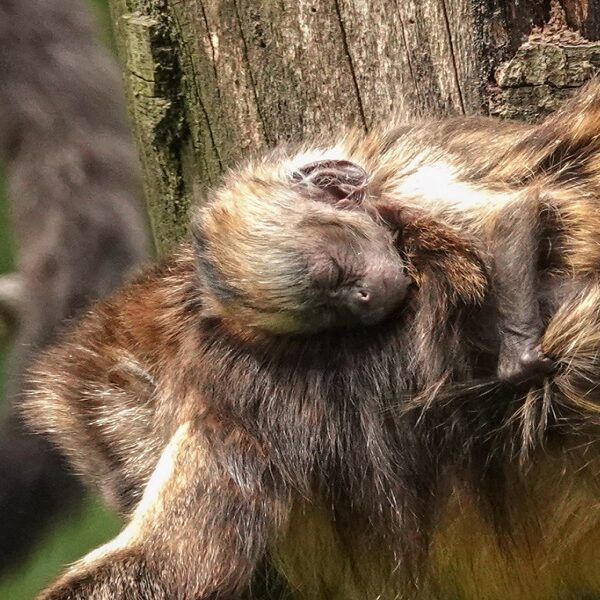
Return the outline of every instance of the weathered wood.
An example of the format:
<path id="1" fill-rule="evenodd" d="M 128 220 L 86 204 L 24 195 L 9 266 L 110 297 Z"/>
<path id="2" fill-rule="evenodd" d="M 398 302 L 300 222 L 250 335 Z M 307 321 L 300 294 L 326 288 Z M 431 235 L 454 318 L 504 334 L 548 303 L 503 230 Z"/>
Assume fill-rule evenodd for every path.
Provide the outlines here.
<path id="1" fill-rule="evenodd" d="M 133 119 L 146 176 L 146 192 L 156 239 L 160 252 L 185 234 L 186 215 L 193 197 L 218 181 L 222 172 L 244 157 L 281 142 L 333 133 L 342 124 L 352 123 L 366 129 L 397 111 L 409 118 L 492 112 L 501 116 L 535 119 L 555 108 L 575 87 L 591 76 L 598 63 L 600 46 L 591 42 L 599 37 L 599 0 L 533 0 L 529 2 L 489 0 L 112 0 L 113 15 L 124 65 Z"/>
<path id="2" fill-rule="evenodd" d="M 157 248 L 164 249 L 171 240 L 181 237 L 185 231 L 188 202 L 182 173 L 183 147 L 187 142 L 187 120 L 182 112 L 181 75 L 177 53 L 177 46 L 165 21 L 167 13 L 157 9 L 157 18 L 150 12 L 129 12 L 124 2 L 119 2 L 119 6 L 114 6 L 117 17 L 115 21 L 117 41 L 125 68 L 127 93 L 144 173 L 144 184 L 151 222 Z"/>
<path id="3" fill-rule="evenodd" d="M 585 38 L 582 33 L 571 26 L 569 19 L 580 27 L 583 23 L 583 0 L 576 7 L 573 2 L 560 3 L 553 0 L 550 5 L 547 21 L 540 26 L 535 26 L 527 37 L 508 58 L 494 69 L 494 80 L 489 89 L 489 108 L 491 113 L 502 117 L 537 120 L 556 109 L 561 102 L 595 73 L 600 63 L 600 44 Z M 593 30 L 591 19 L 586 29 Z"/>

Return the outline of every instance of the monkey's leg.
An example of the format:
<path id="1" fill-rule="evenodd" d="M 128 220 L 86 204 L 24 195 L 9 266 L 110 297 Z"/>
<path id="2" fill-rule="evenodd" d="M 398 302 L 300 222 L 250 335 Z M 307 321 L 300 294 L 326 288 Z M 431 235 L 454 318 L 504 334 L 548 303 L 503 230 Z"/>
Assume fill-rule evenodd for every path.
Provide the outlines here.
<path id="1" fill-rule="evenodd" d="M 226 460 L 220 461 L 214 451 L 214 439 L 209 443 L 204 432 L 189 423 L 180 427 L 165 449 L 147 485 L 143 496 L 128 525 L 115 539 L 89 554 L 70 569 L 61 579 L 40 595 L 39 600 L 198 600 L 218 598 L 239 598 L 248 585 L 257 565 L 264 555 L 267 536 L 277 528 L 283 513 L 283 504 L 277 502 L 262 480 L 264 464 L 255 445 L 237 430 L 215 443 L 223 458 L 231 460 L 231 464 L 242 459 L 243 481 L 235 480 L 238 471 L 225 467 Z"/>
<path id="2" fill-rule="evenodd" d="M 553 363 L 543 353 L 540 345 L 543 329 L 537 292 L 541 215 L 541 210 L 538 193 L 532 193 L 505 207 L 496 217 L 492 236 L 493 280 L 498 305 L 500 342 L 498 365 L 498 379 L 512 383 L 521 383 L 540 377 L 552 371 Z"/>

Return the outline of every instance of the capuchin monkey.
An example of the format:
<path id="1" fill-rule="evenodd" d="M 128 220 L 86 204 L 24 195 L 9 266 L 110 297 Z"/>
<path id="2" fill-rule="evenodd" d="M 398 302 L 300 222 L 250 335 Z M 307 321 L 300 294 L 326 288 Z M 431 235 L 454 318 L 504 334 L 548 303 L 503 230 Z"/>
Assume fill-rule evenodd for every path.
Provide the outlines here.
<path id="1" fill-rule="evenodd" d="M 588 265 L 591 241 L 588 235 L 595 221 L 582 231 L 578 225 L 564 234 L 564 218 L 573 218 L 576 207 L 571 200 L 573 182 L 557 183 L 555 174 L 533 176 L 526 172 L 520 175 L 520 182 L 492 172 L 483 175 L 477 172 L 477 160 L 471 160 L 470 152 L 476 142 L 484 143 L 473 128 L 484 126 L 481 120 L 468 119 L 462 124 L 449 120 L 433 124 L 394 127 L 376 131 L 368 136 L 349 134 L 331 147 L 306 148 L 291 156 L 280 151 L 273 168 L 270 157 L 264 166 L 252 164 L 245 176 L 230 177 L 229 188 L 233 197 L 248 204 L 257 196 L 259 205 L 265 196 L 279 199 L 300 189 L 317 202 L 327 203 L 342 211 L 363 210 L 384 221 L 397 237 L 398 250 L 402 255 L 407 253 L 407 236 L 413 239 L 418 228 L 423 235 L 462 237 L 462 245 L 470 248 L 480 256 L 492 278 L 499 333 L 498 378 L 516 384 L 540 378 L 552 371 L 552 362 L 540 351 L 543 326 L 537 290 L 540 269 L 574 269 L 576 278 L 595 272 L 595 264 Z M 290 310 L 309 309 L 281 330 L 306 333 L 335 324 L 335 319 L 328 321 L 326 309 L 316 311 L 311 292 L 300 288 L 294 298 L 295 285 L 285 280 L 276 292 L 266 295 L 268 304 L 255 325 L 274 333 L 279 330 L 278 318 L 288 318 Z M 587 203 L 587 215 L 596 212 L 595 191 L 591 186 L 576 195 L 576 204 Z M 335 260 L 326 264 L 316 255 L 309 263 L 314 268 L 327 269 L 330 278 L 337 279 Z M 511 124 L 503 126 L 511 140 L 524 135 L 527 127 Z M 557 132 L 552 118 L 532 135 L 550 137 Z M 550 261 L 549 253 L 553 243 L 563 243 L 564 251 Z M 247 274 L 245 261 L 233 279 L 257 280 Z M 374 310 L 379 301 L 363 294 L 360 303 L 364 309 L 371 304 Z M 236 312 L 240 305 L 234 296 L 221 298 L 226 307 L 232 299 Z M 572 159 L 561 161 L 561 169 L 573 169 Z M 318 245 L 301 239 L 304 246 L 319 252 Z M 262 190 L 250 175 L 262 168 L 259 180 Z M 353 289 L 342 281 L 340 287 L 347 294 Z M 488 120 L 486 124 L 491 132 L 498 124 Z M 274 247 L 280 250 L 286 247 L 286 239 Z M 266 271 L 275 262 L 266 259 Z M 304 272 L 299 267 L 291 271 L 296 275 Z M 391 287 L 382 280 L 380 290 Z M 272 288 L 274 283 L 262 275 Z"/>
<path id="2" fill-rule="evenodd" d="M 599 171 L 600 91 L 596 82 L 539 127 L 470 117 L 384 130 L 362 137 L 345 135 L 336 146 L 289 153 L 284 148 L 229 175 L 193 218 L 193 242 L 98 306 L 41 359 L 33 373 L 25 413 L 30 426 L 49 435 L 76 467 L 128 521 L 116 539 L 83 558 L 42 594 L 39 600 L 176 599 L 257 598 L 257 578 L 275 574 L 280 584 L 269 598 L 525 600 L 557 600 L 600 597 L 600 513 L 598 509 L 600 348 L 599 221 L 597 181 Z M 540 344 L 540 356 L 553 361 L 553 373 L 524 391 L 504 383 L 497 373 L 512 328 L 522 349 Z M 510 289 L 505 268 L 524 278 L 519 294 Z M 513 302 L 525 315 L 509 313 L 504 302 Z"/>
<path id="3" fill-rule="evenodd" d="M 21 400 L 24 370 L 30 366 L 36 351 L 52 343 L 59 329 L 85 311 L 92 303 L 117 288 L 147 255 L 146 230 L 142 208 L 137 158 L 127 126 L 119 68 L 102 42 L 85 0 L 0 0 L 0 149 L 6 178 L 10 223 L 17 253 L 17 272 L 0 278 L 0 300 L 11 288 L 18 325 L 7 366 L 7 409 L 0 426 L 0 570 L 8 567 L 26 554 L 55 516 L 74 509 L 84 492 L 67 465 L 47 442 L 24 431 L 19 418 L 14 413 Z"/>

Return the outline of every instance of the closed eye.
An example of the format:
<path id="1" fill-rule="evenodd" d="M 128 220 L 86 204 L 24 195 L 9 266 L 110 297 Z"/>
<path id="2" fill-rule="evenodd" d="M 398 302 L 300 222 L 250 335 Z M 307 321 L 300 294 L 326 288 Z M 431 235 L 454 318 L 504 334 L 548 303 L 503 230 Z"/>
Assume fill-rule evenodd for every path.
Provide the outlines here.
<path id="1" fill-rule="evenodd" d="M 311 278 L 314 286 L 319 289 L 325 291 L 329 295 L 352 283 L 353 277 L 349 277 L 350 274 L 344 269 L 335 257 L 330 256 L 325 259 L 313 264 L 310 270 Z"/>
<path id="2" fill-rule="evenodd" d="M 339 261 L 339 260 L 332 256 L 330 259 L 329 285 L 332 291 L 339 291 L 344 288 L 349 287 L 357 283 L 361 277 L 356 273 L 344 267 Z"/>

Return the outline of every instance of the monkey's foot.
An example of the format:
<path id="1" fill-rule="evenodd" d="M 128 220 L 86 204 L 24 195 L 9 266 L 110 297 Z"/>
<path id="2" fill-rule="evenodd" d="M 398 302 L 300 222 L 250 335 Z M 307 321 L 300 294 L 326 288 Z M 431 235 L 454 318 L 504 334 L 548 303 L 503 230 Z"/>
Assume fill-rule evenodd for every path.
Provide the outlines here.
<path id="1" fill-rule="evenodd" d="M 516 346 L 507 345 L 501 351 L 498 368 L 498 378 L 503 382 L 515 385 L 540 381 L 554 370 L 554 362 L 544 354 L 539 343 L 535 345 L 525 345 L 522 343 Z"/>

